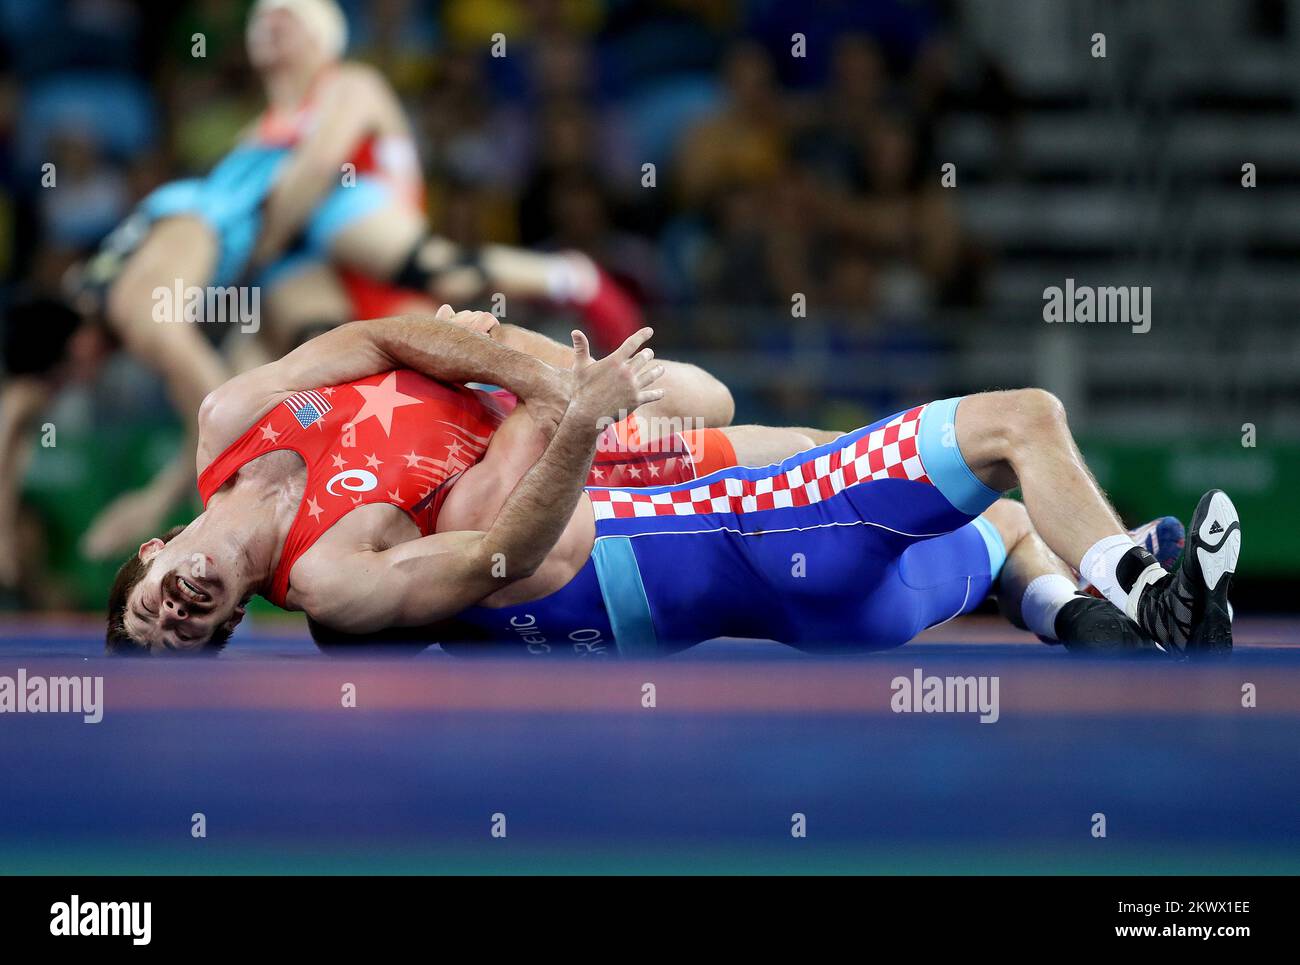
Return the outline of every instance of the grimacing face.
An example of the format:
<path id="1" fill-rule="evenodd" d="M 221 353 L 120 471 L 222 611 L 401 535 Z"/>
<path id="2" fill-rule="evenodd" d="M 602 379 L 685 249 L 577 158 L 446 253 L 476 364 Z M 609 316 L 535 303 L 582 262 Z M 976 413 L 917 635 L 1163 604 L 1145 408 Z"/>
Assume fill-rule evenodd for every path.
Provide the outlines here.
<path id="1" fill-rule="evenodd" d="M 241 601 L 213 559 L 184 545 L 187 541 L 179 537 L 167 543 L 155 538 L 140 546 L 139 557 L 149 568 L 127 597 L 123 625 L 131 636 L 154 652 L 199 651 L 220 626 L 243 616 Z"/>

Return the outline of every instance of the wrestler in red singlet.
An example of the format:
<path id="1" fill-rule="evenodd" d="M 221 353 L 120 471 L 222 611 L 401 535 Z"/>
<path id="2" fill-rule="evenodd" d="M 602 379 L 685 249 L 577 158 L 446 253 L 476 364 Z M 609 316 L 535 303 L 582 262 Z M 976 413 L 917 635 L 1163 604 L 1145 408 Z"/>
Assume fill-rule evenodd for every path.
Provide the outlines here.
<path id="1" fill-rule="evenodd" d="M 303 499 L 285 542 L 268 599 L 284 607 L 292 566 L 328 528 L 357 506 L 385 502 L 405 510 L 425 536 L 435 532 L 438 512 L 456 478 L 481 459 L 504 414 L 488 393 L 437 382 L 409 370 L 396 370 L 347 383 L 295 393 L 260 419 L 202 472 L 197 483 L 204 504 L 239 468 L 258 457 L 274 450 L 292 450 L 304 460 L 307 476 Z"/>
<path id="2" fill-rule="evenodd" d="M 207 466 L 197 481 L 204 504 L 237 470 L 255 458 L 276 450 L 293 450 L 303 459 L 307 474 L 303 498 L 286 540 L 268 598 L 283 607 L 293 565 L 326 530 L 358 505 L 388 502 L 408 513 L 423 535 L 434 534 L 439 510 L 456 478 L 480 460 L 508 410 L 494 394 L 433 381 L 411 370 L 400 369 L 337 385 L 295 393 L 272 409 Z M 607 486 L 615 479 L 646 477 L 645 485 L 688 480 L 697 476 L 691 447 L 677 435 L 669 448 L 657 452 L 642 446 L 619 446 L 594 463 L 591 484 Z"/>

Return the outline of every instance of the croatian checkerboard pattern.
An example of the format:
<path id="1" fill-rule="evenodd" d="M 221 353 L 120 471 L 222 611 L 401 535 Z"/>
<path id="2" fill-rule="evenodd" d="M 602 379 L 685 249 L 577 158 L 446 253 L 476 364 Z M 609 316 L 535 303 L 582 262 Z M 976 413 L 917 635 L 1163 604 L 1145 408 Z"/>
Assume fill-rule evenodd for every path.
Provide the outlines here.
<path id="1" fill-rule="evenodd" d="M 806 506 L 828 498 L 854 484 L 883 479 L 905 479 L 930 484 L 916 446 L 919 422 L 924 405 L 906 411 L 840 449 L 825 453 L 781 471 L 755 479 L 725 477 L 693 486 L 684 484 L 662 492 L 627 489 L 588 488 L 596 519 L 758 512 L 778 508 Z"/>

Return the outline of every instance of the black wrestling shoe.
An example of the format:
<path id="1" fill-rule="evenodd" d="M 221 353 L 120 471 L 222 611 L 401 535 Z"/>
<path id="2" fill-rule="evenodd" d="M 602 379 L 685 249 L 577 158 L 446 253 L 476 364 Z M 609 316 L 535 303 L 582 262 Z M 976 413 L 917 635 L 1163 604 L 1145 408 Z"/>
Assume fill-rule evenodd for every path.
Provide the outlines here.
<path id="1" fill-rule="evenodd" d="M 1104 656 L 1166 656 L 1166 651 L 1120 610 L 1107 600 L 1099 599 L 1080 591 L 1074 598 L 1062 606 L 1053 623 L 1057 638 L 1071 653 Z"/>
<path id="2" fill-rule="evenodd" d="M 1239 556 L 1241 537 L 1239 517 L 1229 497 L 1220 490 L 1211 490 L 1202 497 L 1193 515 L 1182 560 L 1175 571 L 1162 579 L 1151 581 L 1144 563 L 1122 560 L 1132 574 L 1139 564 L 1145 568 L 1130 583 L 1147 582 L 1147 586 L 1139 588 L 1136 611 L 1137 620 L 1145 631 L 1168 648 L 1172 646 L 1189 656 L 1226 655 L 1232 651 L 1231 613 L 1227 598 Z"/>

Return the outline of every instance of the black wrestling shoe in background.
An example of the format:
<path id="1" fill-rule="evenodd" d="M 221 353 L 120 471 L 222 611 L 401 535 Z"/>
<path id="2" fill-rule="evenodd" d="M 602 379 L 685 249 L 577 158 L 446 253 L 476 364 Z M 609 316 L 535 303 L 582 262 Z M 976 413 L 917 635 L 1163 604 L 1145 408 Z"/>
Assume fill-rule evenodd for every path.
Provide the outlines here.
<path id="1" fill-rule="evenodd" d="M 1107 656 L 1166 656 L 1166 651 L 1120 610 L 1107 600 L 1099 599 L 1081 591 L 1061 608 L 1056 617 L 1054 625 L 1057 639 L 1072 653 Z"/>
<path id="2" fill-rule="evenodd" d="M 1147 582 L 1137 599 L 1136 618 L 1144 630 L 1167 648 L 1173 647 L 1191 657 L 1229 654 L 1232 648 L 1231 615 L 1227 597 L 1240 553 L 1241 529 L 1237 511 L 1226 493 L 1213 489 L 1200 499 L 1188 530 L 1183 557 L 1176 571 L 1161 579 L 1150 581 L 1149 555 L 1135 549 L 1126 555 L 1116 573 L 1126 590 L 1141 582 Z"/>

